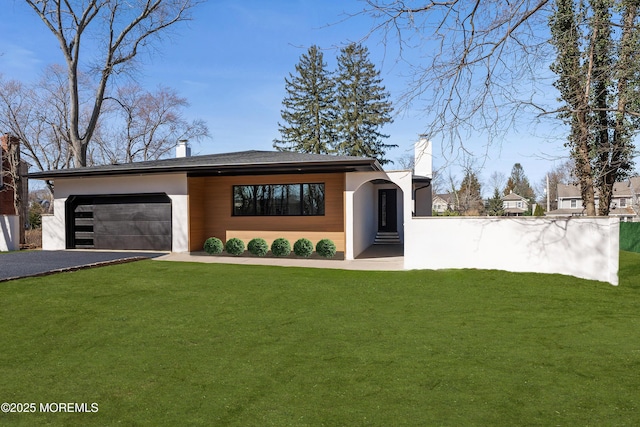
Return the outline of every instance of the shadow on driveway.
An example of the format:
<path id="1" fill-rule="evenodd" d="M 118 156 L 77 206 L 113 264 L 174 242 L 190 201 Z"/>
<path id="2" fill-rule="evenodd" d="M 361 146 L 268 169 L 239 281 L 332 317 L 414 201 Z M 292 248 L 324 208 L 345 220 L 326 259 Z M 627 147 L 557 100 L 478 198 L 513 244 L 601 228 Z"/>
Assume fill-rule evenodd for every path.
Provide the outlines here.
<path id="1" fill-rule="evenodd" d="M 129 262 L 161 256 L 167 254 L 158 252 L 109 252 L 68 250 L 70 251 L 33 251 L 0 253 L 0 282 L 21 278 L 38 276 L 60 272 L 69 271 L 99 266 Z"/>

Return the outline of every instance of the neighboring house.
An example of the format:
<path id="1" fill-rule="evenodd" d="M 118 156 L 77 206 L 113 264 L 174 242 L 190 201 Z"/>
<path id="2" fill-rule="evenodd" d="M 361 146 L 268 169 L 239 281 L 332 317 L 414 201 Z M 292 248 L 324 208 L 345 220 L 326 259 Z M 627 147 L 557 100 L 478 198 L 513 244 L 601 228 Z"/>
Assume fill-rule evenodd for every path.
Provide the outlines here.
<path id="1" fill-rule="evenodd" d="M 640 178 L 635 177 L 625 182 L 619 182 L 614 184 L 609 216 L 619 217 L 621 221 L 637 221 L 640 219 L 638 215 L 638 196 L 640 192 Z M 578 185 L 559 184 L 557 188 L 557 201 L 558 209 L 546 213 L 545 216 L 585 216 L 585 210 L 583 204 L 580 189 Z M 599 203 L 599 195 L 596 191 L 595 198 L 596 210 L 598 209 Z"/>
<path id="2" fill-rule="evenodd" d="M 0 138 L 0 251 L 9 250 L 17 250 L 20 243 L 23 239 L 24 227 L 19 224 L 26 224 L 27 212 L 28 186 L 27 181 L 28 164 L 20 160 L 19 151 L 19 139 L 5 133 Z M 16 208 L 17 203 L 20 213 Z"/>
<path id="3" fill-rule="evenodd" d="M 502 196 L 504 215 L 507 216 L 523 216 L 529 209 L 529 201 L 525 198 L 512 192 L 511 193 L 503 197 Z"/>
<path id="4" fill-rule="evenodd" d="M 292 242 L 302 237 L 317 241 L 325 237 L 334 241 L 338 251 L 344 251 L 346 259 L 352 259 L 373 244 L 379 232 L 395 234 L 400 242 L 404 240 L 404 225 L 415 214 L 430 212 L 431 144 L 416 144 L 416 157 L 425 161 L 416 162 L 415 171 L 385 171 L 375 159 L 358 157 L 307 154 L 290 152 L 251 151 L 190 157 L 181 143 L 176 152 L 185 157 L 126 164 L 108 165 L 33 173 L 30 178 L 53 180 L 55 184 L 54 216 L 43 216 L 43 250 L 54 250 L 75 248 L 157 250 L 179 252 L 201 251 L 206 238 L 215 236 L 225 241 L 234 236 L 246 242 L 260 236 L 269 242 L 283 236 Z"/>
<path id="5" fill-rule="evenodd" d="M 450 193 L 444 194 L 437 194 L 433 196 L 432 209 L 434 215 L 439 215 L 443 214 L 448 211 L 454 211 L 456 208 L 456 199 L 454 194 Z"/>

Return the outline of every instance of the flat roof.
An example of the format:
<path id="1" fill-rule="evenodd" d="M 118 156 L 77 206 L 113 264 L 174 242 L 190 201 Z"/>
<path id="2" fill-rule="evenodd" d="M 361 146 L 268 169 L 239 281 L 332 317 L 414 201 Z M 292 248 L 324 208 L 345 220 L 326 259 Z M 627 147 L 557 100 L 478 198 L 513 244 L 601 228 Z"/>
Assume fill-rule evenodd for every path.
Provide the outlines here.
<path id="1" fill-rule="evenodd" d="M 53 170 L 41 172 L 34 172 L 27 176 L 32 179 L 42 179 L 53 180 L 57 178 L 88 177 L 140 174 L 171 173 L 186 173 L 190 176 L 236 175 L 289 173 L 340 172 L 369 171 L 383 171 L 382 167 L 376 159 L 363 157 L 349 156 L 339 156 L 290 152 L 251 150 L 247 151 L 176 158 L 139 162 Z"/>

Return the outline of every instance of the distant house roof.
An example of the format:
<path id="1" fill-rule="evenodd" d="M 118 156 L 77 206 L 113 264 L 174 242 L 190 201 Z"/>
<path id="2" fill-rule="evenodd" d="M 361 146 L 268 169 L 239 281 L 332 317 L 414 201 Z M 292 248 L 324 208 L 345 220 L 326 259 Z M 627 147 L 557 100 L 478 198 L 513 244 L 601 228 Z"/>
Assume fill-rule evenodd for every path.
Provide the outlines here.
<path id="1" fill-rule="evenodd" d="M 576 185 L 558 184 L 557 189 L 557 194 L 558 198 L 581 198 L 580 187 Z"/>
<path id="2" fill-rule="evenodd" d="M 580 187 L 576 185 L 558 184 L 557 191 L 558 198 L 575 198 L 580 199 L 581 197 Z M 629 182 L 615 182 L 613 188 L 613 197 L 631 197 L 632 193 Z M 599 198 L 599 192 L 597 189 L 594 197 Z M 640 181 L 634 181 L 639 184 L 640 184 Z"/>
<path id="3" fill-rule="evenodd" d="M 511 193 L 507 195 L 502 197 L 502 200 L 505 201 L 527 201 L 527 199 L 515 193 L 511 192 Z"/>
<path id="4" fill-rule="evenodd" d="M 440 203 L 444 203 L 450 206 L 454 206 L 456 200 L 454 194 L 450 193 L 445 193 L 441 194 L 438 194 L 434 195 L 432 200 L 432 204 Z"/>
<path id="5" fill-rule="evenodd" d="M 382 167 L 377 160 L 370 158 L 350 156 L 339 156 L 291 152 L 267 151 L 260 151 L 253 150 L 249 151 L 186 157 L 121 164 L 102 165 L 69 169 L 63 169 L 31 173 L 29 177 L 35 179 L 53 179 L 58 178 L 121 175 L 137 174 L 170 173 L 176 172 L 187 173 L 192 176 L 213 175 L 235 175 L 265 173 L 328 172 L 383 171 Z"/>
<path id="6" fill-rule="evenodd" d="M 632 196 L 632 192 L 630 187 L 629 182 L 615 182 L 613 188 L 613 197 L 630 197 Z"/>

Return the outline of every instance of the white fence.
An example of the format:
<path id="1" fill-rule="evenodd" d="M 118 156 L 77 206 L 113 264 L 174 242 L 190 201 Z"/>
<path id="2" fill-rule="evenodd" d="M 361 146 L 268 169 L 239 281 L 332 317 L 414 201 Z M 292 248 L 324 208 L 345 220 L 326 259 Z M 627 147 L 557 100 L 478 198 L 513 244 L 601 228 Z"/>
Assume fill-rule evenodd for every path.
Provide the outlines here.
<path id="1" fill-rule="evenodd" d="M 19 242 L 20 238 L 19 231 L 20 224 L 19 217 L 15 215 L 0 215 L 0 252 L 5 251 L 14 251 L 19 249 Z"/>
<path id="2" fill-rule="evenodd" d="M 557 273 L 618 284 L 619 250 L 619 219 L 606 217 L 598 218 L 589 217 L 556 219 L 524 217 L 505 218 L 483 217 L 432 217 L 428 218 L 413 218 L 405 223 L 405 269 L 435 269 L 458 268 L 494 269 L 517 272 Z"/>

